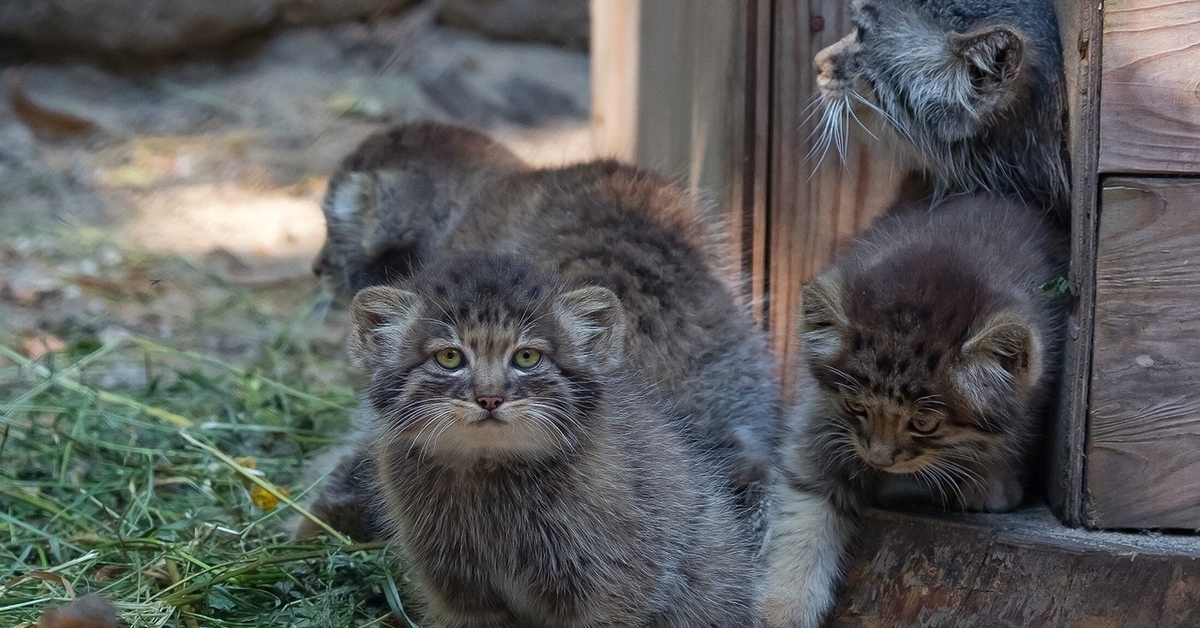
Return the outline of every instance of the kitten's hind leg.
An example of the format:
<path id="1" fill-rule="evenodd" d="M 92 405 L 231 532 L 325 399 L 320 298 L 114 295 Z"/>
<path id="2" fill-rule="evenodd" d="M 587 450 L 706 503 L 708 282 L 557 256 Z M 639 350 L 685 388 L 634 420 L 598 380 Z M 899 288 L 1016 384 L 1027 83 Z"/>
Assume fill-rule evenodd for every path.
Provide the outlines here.
<path id="1" fill-rule="evenodd" d="M 844 566 L 847 547 L 856 527 L 853 514 L 839 511 L 829 496 L 802 490 L 785 482 L 778 492 L 779 505 L 767 553 L 767 579 L 765 604 L 767 623 L 771 628 L 818 628 L 835 603 L 835 597 Z"/>

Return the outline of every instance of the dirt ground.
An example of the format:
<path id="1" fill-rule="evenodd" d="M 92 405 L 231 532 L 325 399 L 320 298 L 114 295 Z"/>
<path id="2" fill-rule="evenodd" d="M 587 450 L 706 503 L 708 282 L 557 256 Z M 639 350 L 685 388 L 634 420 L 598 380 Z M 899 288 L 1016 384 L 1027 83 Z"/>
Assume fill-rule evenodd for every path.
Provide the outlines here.
<path id="1" fill-rule="evenodd" d="M 119 71 L 83 64 L 34 64 L 4 68 L 9 97 L 0 106 L 0 341 L 32 357 L 84 339 L 103 340 L 129 333 L 229 356 L 252 352 L 301 312 L 309 318 L 303 330 L 335 353 L 340 345 L 340 316 L 324 304 L 308 267 L 325 234 L 319 203 L 326 179 L 340 159 L 368 134 L 392 123 L 433 118 L 489 129 L 530 161 L 549 164 L 578 160 L 591 155 L 587 54 L 550 46 L 489 41 L 469 33 L 435 25 L 427 12 L 419 11 L 375 23 L 297 29 L 279 33 L 230 60 L 192 60 L 159 67 Z M 138 385 L 116 373 L 100 384 Z M 55 124 L 59 117 L 79 124 Z"/>

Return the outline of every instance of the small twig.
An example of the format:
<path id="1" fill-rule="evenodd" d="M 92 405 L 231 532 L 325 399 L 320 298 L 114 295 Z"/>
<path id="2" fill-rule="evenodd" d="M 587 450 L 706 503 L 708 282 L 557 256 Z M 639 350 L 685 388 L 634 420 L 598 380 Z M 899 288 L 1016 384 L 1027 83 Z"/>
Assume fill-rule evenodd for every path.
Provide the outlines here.
<path id="1" fill-rule="evenodd" d="M 258 486 L 299 514 L 309 520 L 339 541 L 342 545 L 348 545 L 352 543 L 351 539 L 335 529 L 281 492 L 271 483 L 261 478 L 258 474 L 238 463 L 231 457 L 212 446 L 195 439 L 185 430 L 179 430 L 180 436 L 194 446 L 210 454 L 251 482 Z"/>

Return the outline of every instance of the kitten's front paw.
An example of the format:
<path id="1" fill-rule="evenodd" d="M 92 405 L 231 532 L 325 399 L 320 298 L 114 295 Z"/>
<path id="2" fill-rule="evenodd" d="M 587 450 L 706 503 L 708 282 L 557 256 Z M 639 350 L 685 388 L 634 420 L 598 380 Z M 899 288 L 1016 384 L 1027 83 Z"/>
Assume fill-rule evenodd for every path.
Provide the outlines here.
<path id="1" fill-rule="evenodd" d="M 961 487 L 963 499 L 959 505 L 963 510 L 978 512 L 1009 512 L 1020 506 L 1023 500 L 1023 487 L 1018 478 L 1006 473 L 987 475 L 982 485 L 973 484 Z"/>

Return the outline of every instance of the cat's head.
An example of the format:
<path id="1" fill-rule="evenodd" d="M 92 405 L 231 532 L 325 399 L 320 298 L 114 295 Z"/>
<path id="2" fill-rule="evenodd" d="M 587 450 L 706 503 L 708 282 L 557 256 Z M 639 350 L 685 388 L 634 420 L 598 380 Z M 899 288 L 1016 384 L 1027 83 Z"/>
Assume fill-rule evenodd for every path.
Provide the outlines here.
<path id="1" fill-rule="evenodd" d="M 836 268 L 804 288 L 802 330 L 807 361 L 828 412 L 824 417 L 832 439 L 827 445 L 844 456 L 856 456 L 881 472 L 919 475 L 932 483 L 971 476 L 971 464 L 996 460 L 1002 452 L 1016 450 L 1029 435 L 1027 407 L 1043 376 L 1044 351 L 1038 332 L 1017 308 L 997 304 L 995 297 L 949 267 L 929 269 L 948 278 L 945 283 L 932 282 L 927 286 L 885 286 L 864 277 L 843 277 Z M 890 283 L 895 277 L 875 277 Z"/>
<path id="2" fill-rule="evenodd" d="M 872 131 L 883 130 L 898 146 L 914 148 L 919 155 L 947 156 L 947 146 L 979 138 L 1003 123 L 1033 124 L 1032 120 L 1011 120 L 1014 104 L 1034 93 L 1053 92 L 1062 70 L 1053 6 L 1044 0 L 853 0 L 853 30 L 841 40 L 818 53 L 815 60 L 824 112 L 825 138 L 836 137 L 857 115 Z M 1055 117 L 1059 112 L 1043 111 L 1039 115 Z"/>
<path id="3" fill-rule="evenodd" d="M 313 273 L 328 286 L 338 299 L 347 300 L 364 287 L 407 279 L 418 260 L 417 246 L 398 225 L 406 220 L 406 214 L 414 208 L 427 208 L 433 205 L 433 190 L 429 180 L 420 173 L 388 170 L 367 172 L 343 172 L 332 179 L 322 205 L 326 223 L 326 239 L 312 266 Z"/>
<path id="4" fill-rule="evenodd" d="M 470 461 L 482 459 L 537 459 L 577 449 L 594 426 L 594 412 L 608 375 L 622 363 L 627 316 L 616 294 L 600 286 L 569 289 L 535 268 L 512 257 L 465 256 L 424 274 L 407 289 L 378 286 L 362 290 L 352 301 L 351 355 L 366 373 L 380 437 L 432 457 Z"/>

